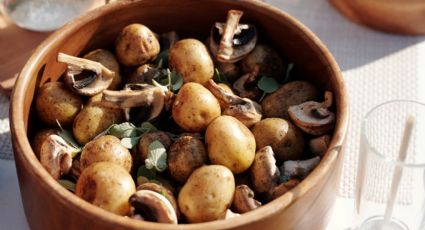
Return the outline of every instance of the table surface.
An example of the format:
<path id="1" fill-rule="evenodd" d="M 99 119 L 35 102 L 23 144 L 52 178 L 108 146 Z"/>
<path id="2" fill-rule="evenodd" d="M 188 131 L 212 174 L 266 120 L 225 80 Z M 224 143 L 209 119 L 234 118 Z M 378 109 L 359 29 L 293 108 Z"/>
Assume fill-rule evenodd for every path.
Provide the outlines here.
<path id="1" fill-rule="evenodd" d="M 336 230 L 348 228 L 352 221 L 353 200 L 357 162 L 360 126 L 360 122 L 365 113 L 377 104 L 393 99 L 408 99 L 425 101 L 425 66 L 419 64 L 425 62 L 425 36 L 402 36 L 378 32 L 353 23 L 343 17 L 325 0 L 268 0 L 267 2 L 293 15 L 306 25 L 324 42 L 335 57 L 341 68 L 348 91 L 350 108 L 350 126 L 346 142 L 347 146 L 344 155 L 343 171 L 339 194 L 334 210 L 332 220 L 328 226 L 329 230 Z M 11 155 L 10 138 L 8 123 L 8 108 L 9 102 L 5 96 L 0 95 L 0 214 L 1 229 L 28 229 L 22 208 L 15 168 L 13 161 L 1 159 Z M 25 31 L 15 27 L 8 27 L 0 16 L 0 79 L 8 78 L 19 70 L 34 48 L 47 34 Z"/>

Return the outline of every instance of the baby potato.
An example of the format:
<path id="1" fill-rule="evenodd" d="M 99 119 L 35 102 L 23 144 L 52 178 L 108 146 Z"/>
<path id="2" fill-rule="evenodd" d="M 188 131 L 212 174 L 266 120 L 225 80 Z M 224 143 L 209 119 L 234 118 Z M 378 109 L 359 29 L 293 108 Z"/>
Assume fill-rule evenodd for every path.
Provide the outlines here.
<path id="1" fill-rule="evenodd" d="M 144 135 L 140 138 L 138 145 L 138 151 L 141 157 L 141 160 L 144 162 L 147 158 L 149 151 L 149 146 L 152 142 L 156 140 L 162 143 L 167 150 L 170 146 L 172 141 L 171 140 L 169 136 L 165 132 L 161 131 L 154 131 L 156 132 L 151 132 Z"/>
<path id="2" fill-rule="evenodd" d="M 205 147 L 202 141 L 198 139 L 191 136 L 183 136 L 179 138 L 171 145 L 167 160 L 168 162 L 168 169 L 172 178 L 176 181 L 183 184 L 195 169 L 200 167 L 206 163 L 207 159 L 207 155 Z"/>
<path id="3" fill-rule="evenodd" d="M 207 146 L 209 159 L 214 164 L 224 165 L 236 174 L 242 173 L 250 167 L 254 159 L 256 149 L 256 145 L 254 136 L 251 132 L 245 125 L 235 118 L 230 116 L 220 116 L 213 121 L 207 128 L 205 136 L 205 141 Z"/>
<path id="4" fill-rule="evenodd" d="M 91 165 L 84 170 L 82 172 L 76 184 L 75 194 L 86 201 L 103 209 L 119 215 L 127 215 L 130 210 L 130 206 L 128 202 L 129 197 L 136 191 L 135 184 L 130 174 L 124 168 L 117 164 L 110 162 L 98 162 Z"/>
<path id="5" fill-rule="evenodd" d="M 56 120 L 63 126 L 71 125 L 75 117 L 76 117 L 82 106 L 82 100 L 79 95 L 76 94 L 67 88 L 65 84 L 61 82 L 49 82 L 41 86 L 37 95 L 36 100 L 36 109 L 39 116 L 42 121 L 46 124 L 50 126 L 56 126 L 57 124 Z"/>
<path id="6" fill-rule="evenodd" d="M 257 145 L 257 149 L 260 149 L 266 146 L 270 145 L 275 153 L 275 157 L 278 162 L 283 162 L 283 161 L 300 159 L 301 156 L 304 150 L 304 139 L 302 133 L 299 128 L 294 125 L 290 122 L 286 120 L 279 118 L 266 118 L 255 124 L 252 130 Z"/>
<path id="7" fill-rule="evenodd" d="M 120 74 L 120 67 L 118 62 L 115 57 L 110 51 L 102 49 L 97 49 L 95 50 L 90 52 L 84 55 L 83 58 L 98 62 L 105 66 L 107 68 L 115 73 L 115 75 L 112 82 L 108 88 L 108 89 L 113 90 L 118 90 L 122 80 L 122 78 Z"/>
<path id="8" fill-rule="evenodd" d="M 75 119 L 73 125 L 73 134 L 78 143 L 83 145 L 90 141 L 100 133 L 106 129 L 110 126 L 115 123 L 121 123 L 123 119 L 123 113 L 121 109 L 115 109 L 104 106 L 100 101 L 102 95 L 100 94 L 92 97 L 89 102 L 78 114 Z"/>
<path id="9" fill-rule="evenodd" d="M 235 183 L 233 173 L 227 168 L 220 165 L 210 165 L 206 166 L 203 166 L 195 170 L 190 176 L 178 195 L 178 204 L 182 213 L 190 223 L 195 223 L 211 221 L 224 218 L 226 211 L 231 205 L 235 188 Z"/>
<path id="10" fill-rule="evenodd" d="M 170 68 L 174 70 L 184 78 L 184 82 L 195 82 L 203 84 L 213 77 L 214 73 L 214 65 L 212 60 L 207 49 L 203 43 L 198 40 L 194 39 L 184 39 L 179 41 L 172 46 L 169 51 L 169 64 Z"/>
<path id="11" fill-rule="evenodd" d="M 276 117 L 280 118 L 289 119 L 288 108 L 293 105 L 298 105 L 302 103 L 307 101 L 314 100 L 319 96 L 319 92 L 314 85 L 306 81 L 295 81 L 282 85 L 278 90 L 271 94 L 265 97 L 261 104 L 263 112 L 263 117 Z"/>
<path id="12" fill-rule="evenodd" d="M 176 123 L 185 130 L 191 132 L 199 132 L 204 131 L 207 127 L 216 117 L 220 116 L 221 112 L 220 104 L 210 91 L 200 84 L 192 82 L 190 82 L 183 85 L 177 95 L 172 106 L 172 115 Z"/>
<path id="13" fill-rule="evenodd" d="M 132 158 L 130 153 L 128 149 L 121 145 L 121 141 L 117 137 L 110 135 L 104 135 L 89 142 L 85 145 L 81 154 L 80 159 L 80 170 L 83 170 L 92 164 L 98 162 L 106 161 L 118 164 L 124 168 L 129 172 L 132 166 Z"/>
<path id="14" fill-rule="evenodd" d="M 118 59 L 123 65 L 128 66 L 139 66 L 154 60 L 157 56 L 160 50 L 160 46 L 158 40 L 150 29 L 144 25 L 135 23 L 127 26 L 123 29 L 117 38 L 115 46 L 116 54 Z"/>

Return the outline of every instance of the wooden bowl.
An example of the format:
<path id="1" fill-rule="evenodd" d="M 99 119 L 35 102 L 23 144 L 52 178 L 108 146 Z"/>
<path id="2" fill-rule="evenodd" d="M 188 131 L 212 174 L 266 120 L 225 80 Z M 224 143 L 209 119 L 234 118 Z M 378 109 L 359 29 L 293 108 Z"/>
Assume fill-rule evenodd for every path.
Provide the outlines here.
<path id="1" fill-rule="evenodd" d="M 151 229 L 319 229 L 324 228 L 337 191 L 339 180 L 342 156 L 340 152 L 348 124 L 347 95 L 339 68 L 331 54 L 318 38 L 308 29 L 295 19 L 282 11 L 259 1 L 247 0 L 160 0 L 153 1 L 145 0 L 120 2 L 108 5 L 79 18 L 53 34 L 39 46 L 27 63 L 19 76 L 13 93 L 10 113 L 12 138 L 19 183 L 26 216 L 29 224 L 32 229 Z M 110 213 L 92 205 L 72 194 L 55 181 L 40 164 L 32 149 L 28 138 L 32 133 L 37 122 L 34 118 L 33 103 L 38 87 L 47 81 L 55 81 L 65 72 L 65 65 L 55 62 L 58 52 L 78 55 L 92 49 L 110 46 L 121 29 L 126 25 L 136 22 L 143 23 L 158 33 L 172 30 L 176 30 L 185 37 L 194 36 L 198 38 L 206 38 L 210 27 L 215 21 L 225 21 L 228 9 L 239 9 L 245 12 L 243 20 L 256 24 L 262 37 L 280 52 L 285 59 L 293 61 L 303 71 L 303 76 L 322 89 L 330 90 L 334 93 L 337 119 L 335 131 L 329 149 L 316 169 L 294 189 L 268 204 L 234 219 L 195 224 L 168 225 L 134 220 Z"/>

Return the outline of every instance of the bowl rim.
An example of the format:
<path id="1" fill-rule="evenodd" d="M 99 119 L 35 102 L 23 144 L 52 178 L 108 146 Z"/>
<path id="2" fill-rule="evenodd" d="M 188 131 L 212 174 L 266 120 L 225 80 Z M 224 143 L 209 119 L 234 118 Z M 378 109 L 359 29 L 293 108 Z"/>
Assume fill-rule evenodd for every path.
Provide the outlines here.
<path id="1" fill-rule="evenodd" d="M 296 187 L 266 205 L 231 220 L 219 220 L 203 223 L 174 225 L 140 221 L 118 216 L 88 203 L 67 190 L 54 180 L 41 165 L 35 155 L 27 137 L 27 133 L 24 123 L 24 109 L 25 93 L 30 80 L 31 73 L 35 72 L 39 61 L 49 50 L 49 45 L 68 36 L 89 22 L 115 11 L 135 2 L 142 2 L 148 0 L 128 0 L 113 3 L 103 6 L 77 18 L 52 34 L 39 45 L 25 65 L 18 78 L 11 96 L 10 111 L 10 124 L 15 158 L 25 162 L 30 165 L 29 170 L 41 181 L 40 185 L 46 188 L 57 201 L 77 211 L 82 215 L 96 216 L 99 221 L 134 229 L 143 227 L 150 229 L 162 229 L 166 227 L 170 229 L 190 229 L 231 228 L 249 224 L 270 216 L 287 207 L 315 187 L 318 182 L 324 179 L 325 174 L 329 171 L 338 157 L 348 126 L 348 98 L 340 69 L 334 58 L 325 46 L 314 33 L 295 18 L 275 7 L 263 2 L 255 0 L 219 0 L 216 2 L 231 2 L 239 4 L 247 4 L 267 10 L 271 17 L 277 18 L 293 25 L 295 32 L 306 39 L 321 57 L 329 62 L 328 69 L 335 74 L 335 80 L 340 86 L 335 95 L 338 113 L 334 134 L 328 149 L 318 166 Z"/>

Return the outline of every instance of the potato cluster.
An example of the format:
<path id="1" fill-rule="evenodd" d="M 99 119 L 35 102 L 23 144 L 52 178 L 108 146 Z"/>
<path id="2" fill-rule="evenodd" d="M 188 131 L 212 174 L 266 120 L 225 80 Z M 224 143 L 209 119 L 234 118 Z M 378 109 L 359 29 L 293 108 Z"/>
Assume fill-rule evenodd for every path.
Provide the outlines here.
<path id="1" fill-rule="evenodd" d="M 258 208 L 292 189 L 314 169 L 327 149 L 335 122 L 331 91 L 322 92 L 311 82 L 306 81 L 295 71 L 291 71 L 293 64 L 282 59 L 278 51 L 258 38 L 255 25 L 238 23 L 233 26 L 236 10 L 230 10 L 226 23 L 217 23 L 212 26 L 210 36 L 205 40 L 190 38 L 180 39 L 175 31 L 157 34 L 145 25 L 138 23 L 126 26 L 117 37 L 113 50 L 98 49 L 82 55 L 83 59 L 59 53 L 58 60 L 68 65 L 63 81 L 46 83 L 38 90 L 35 105 L 38 116 L 47 129 L 40 130 L 32 139 L 34 151 L 42 164 L 51 175 L 82 199 L 110 212 L 137 219 L 162 223 L 196 223 L 230 218 Z"/>

